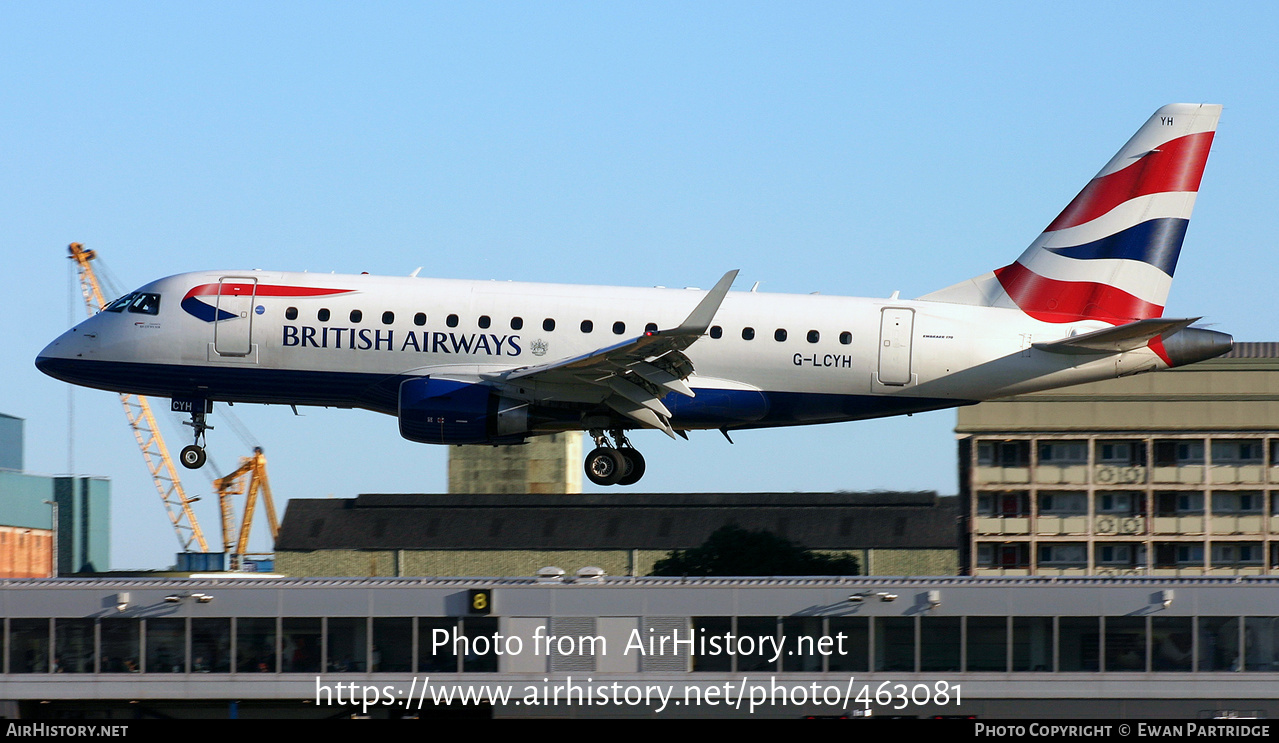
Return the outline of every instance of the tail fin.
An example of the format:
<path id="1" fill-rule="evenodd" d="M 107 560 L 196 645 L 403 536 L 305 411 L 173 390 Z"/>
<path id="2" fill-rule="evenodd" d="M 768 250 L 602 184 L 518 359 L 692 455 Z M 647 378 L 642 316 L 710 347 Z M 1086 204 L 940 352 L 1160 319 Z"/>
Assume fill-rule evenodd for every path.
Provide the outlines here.
<path id="1" fill-rule="evenodd" d="M 925 296 L 920 299 L 965 304 L 1018 308 L 1040 321 L 1059 323 L 1093 319 L 1117 324 L 1161 316 L 1222 106 L 1203 104 L 1172 104 L 1159 109 L 1014 263 L 984 275 Z"/>

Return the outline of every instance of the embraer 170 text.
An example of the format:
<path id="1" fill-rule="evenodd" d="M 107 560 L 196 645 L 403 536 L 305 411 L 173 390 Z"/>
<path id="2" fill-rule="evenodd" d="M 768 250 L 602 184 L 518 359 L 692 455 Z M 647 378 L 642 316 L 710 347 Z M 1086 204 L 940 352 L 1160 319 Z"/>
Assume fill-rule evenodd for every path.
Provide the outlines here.
<path id="1" fill-rule="evenodd" d="M 182 274 L 150 282 L 50 342 L 35 361 L 40 371 L 76 385 L 171 398 L 173 409 L 190 413 L 196 441 L 181 452 L 186 467 L 203 466 L 206 419 L 214 401 L 366 408 L 398 417 L 401 436 L 425 444 L 519 444 L 532 435 L 587 430 L 596 442 L 584 465 L 589 479 L 600 485 L 636 483 L 644 473 L 644 460 L 625 434 L 644 427 L 682 436 L 694 429 L 734 430 L 838 422 L 962 406 L 987 399 L 1185 365 L 1228 352 L 1231 336 L 1161 316 L 1221 109 L 1218 105 L 1174 104 L 1159 109 L 1014 263 L 914 300 L 729 292 L 737 271 L 726 274 L 708 291 L 225 270 Z"/>

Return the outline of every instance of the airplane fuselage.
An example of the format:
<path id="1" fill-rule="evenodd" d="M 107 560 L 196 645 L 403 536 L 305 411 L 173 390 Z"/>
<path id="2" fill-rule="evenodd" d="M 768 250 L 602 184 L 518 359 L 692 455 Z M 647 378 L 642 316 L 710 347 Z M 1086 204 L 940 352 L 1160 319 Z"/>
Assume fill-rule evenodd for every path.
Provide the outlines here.
<path id="1" fill-rule="evenodd" d="M 705 293 L 689 289 L 614 287 L 255 271 L 217 271 L 182 274 L 146 284 L 134 293 L 158 296 L 155 315 L 123 309 L 90 317 L 52 343 L 41 356 L 40 367 L 64 381 L 121 392 L 232 402 L 358 407 L 395 415 L 400 382 L 422 376 L 479 383 L 487 375 L 590 352 L 652 330 L 676 326 Z M 696 371 L 687 381 L 697 396 L 665 395 L 675 429 L 766 427 L 844 421 L 957 406 L 999 396 L 1090 381 L 1169 366 L 1148 348 L 1100 358 L 1043 353 L 1030 344 L 1109 327 L 1103 322 L 1044 323 L 1015 310 L 911 300 L 732 292 L 724 300 L 708 333 L 686 351 Z M 603 401 L 603 393 L 533 380 L 507 388 L 507 395 L 533 403 L 586 409 Z M 568 413 L 544 422 L 544 431 L 583 427 Z M 243 286 L 243 295 L 198 292 L 210 286 Z"/>
<path id="2" fill-rule="evenodd" d="M 913 300 L 728 292 L 738 272 L 726 273 L 710 291 L 250 271 L 212 271 L 178 275 L 147 284 L 61 336 L 41 353 L 36 366 L 55 377 L 85 386 L 175 398 L 175 407 L 191 412 L 196 442 L 182 451 L 184 465 L 202 466 L 204 418 L 212 401 L 360 407 L 397 416 L 404 438 L 437 444 L 503 444 L 561 430 L 587 430 L 597 445 L 586 457 L 586 474 L 596 484 L 633 484 L 644 474 L 644 460 L 626 438 L 626 430 L 651 427 L 673 437 L 692 429 L 741 429 L 828 423 L 918 412 L 1187 364 L 1228 352 L 1232 342 L 1227 334 L 1190 326 L 1195 318 L 1163 318 L 1168 292 L 1222 107 L 1208 104 L 1172 104 L 1159 109 L 1013 263 Z"/>

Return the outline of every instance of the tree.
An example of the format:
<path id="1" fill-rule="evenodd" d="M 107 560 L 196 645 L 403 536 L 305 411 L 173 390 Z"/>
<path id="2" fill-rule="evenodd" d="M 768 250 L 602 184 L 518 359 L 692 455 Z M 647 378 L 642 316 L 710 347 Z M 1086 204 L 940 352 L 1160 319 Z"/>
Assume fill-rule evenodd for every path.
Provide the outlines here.
<path id="1" fill-rule="evenodd" d="M 731 523 L 715 531 L 701 546 L 686 550 L 674 550 L 665 558 L 656 563 L 651 574 L 655 576 L 751 576 L 812 575 L 860 575 L 857 557 L 849 555 L 835 556 L 813 552 L 796 543 L 765 530 L 749 531 Z"/>

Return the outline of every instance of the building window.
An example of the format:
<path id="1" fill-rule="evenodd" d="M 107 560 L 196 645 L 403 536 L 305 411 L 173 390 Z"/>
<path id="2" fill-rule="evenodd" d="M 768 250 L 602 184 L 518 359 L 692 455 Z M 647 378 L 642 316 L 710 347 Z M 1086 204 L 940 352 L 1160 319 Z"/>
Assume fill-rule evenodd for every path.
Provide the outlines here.
<path id="1" fill-rule="evenodd" d="M 1058 628 L 1059 640 L 1058 644 L 1059 670 L 1063 672 L 1086 671 L 1100 671 L 1100 616 L 1058 617 Z"/>
<path id="2" fill-rule="evenodd" d="M 1008 623 L 1006 617 L 971 616 L 966 618 L 967 672 L 1006 672 L 1008 665 L 1007 643 L 1008 635 Z"/>
<path id="3" fill-rule="evenodd" d="M 156 618 L 146 620 L 146 629 L 145 673 L 184 673 L 186 669 L 186 619 Z M 262 661 L 270 664 L 268 670 L 274 672 L 274 643 L 272 641 L 269 656 Z M 261 621 L 270 622 L 273 631 L 275 619 L 263 620 L 240 619 L 240 623 Z"/>
<path id="4" fill-rule="evenodd" d="M 1056 492 L 1051 491 L 1039 493 L 1039 514 L 1049 516 L 1086 515 L 1087 511 L 1087 494 L 1082 492 Z"/>
<path id="5" fill-rule="evenodd" d="M 1147 663 L 1146 618 L 1138 616 L 1107 616 L 1105 620 L 1105 656 L 1104 671 L 1133 672 L 1145 672 Z"/>
<path id="6" fill-rule="evenodd" d="M 1211 546 L 1212 565 L 1217 566 L 1227 566 L 1252 564 L 1257 565 L 1261 564 L 1263 551 L 1260 543 L 1248 543 L 1214 542 Z"/>
<path id="7" fill-rule="evenodd" d="M 1132 514 L 1138 512 L 1137 504 L 1143 500 L 1140 493 L 1119 491 L 1117 492 L 1101 492 L 1097 494 L 1097 509 L 1098 513 L 1117 514 Z"/>
<path id="8" fill-rule="evenodd" d="M 1204 510 L 1204 498 L 1202 492 L 1194 491 L 1161 491 L 1155 493 L 1156 516 L 1164 517 L 1198 515 L 1202 514 Z"/>
<path id="9" fill-rule="evenodd" d="M 1145 465 L 1145 442 L 1128 440 L 1116 440 L 1114 441 L 1097 441 L 1095 452 L 1097 464 L 1104 465 L 1128 467 Z"/>
<path id="10" fill-rule="evenodd" d="M 704 649 L 694 644 L 691 654 L 693 672 L 732 672 L 732 656 L 725 652 L 709 653 L 709 647 L 707 653 L 697 652 Z M 692 637 L 713 636 L 725 636 L 733 633 L 733 617 L 727 616 L 707 616 L 703 617 L 692 617 Z"/>
<path id="11" fill-rule="evenodd" d="M 1216 440 L 1212 442 L 1212 460 L 1214 464 L 1238 465 L 1251 464 L 1261 464 L 1263 460 L 1263 442 L 1259 440 Z"/>
<path id="12" fill-rule="evenodd" d="M 1155 465 L 1163 467 L 1193 465 L 1201 465 L 1204 461 L 1204 442 L 1200 440 L 1164 440 L 1155 442 Z"/>
<path id="13" fill-rule="evenodd" d="M 873 617 L 874 646 L 875 648 L 874 671 L 915 673 L 915 617 Z"/>
<path id="14" fill-rule="evenodd" d="M 1257 491 L 1234 492 L 1226 491 L 1213 492 L 1212 499 L 1212 507 L 1213 513 L 1226 515 L 1235 514 L 1260 514 L 1263 510 L 1264 494 Z"/>
<path id="15" fill-rule="evenodd" d="M 1038 563 L 1042 566 L 1086 566 L 1087 560 L 1085 544 L 1040 544 L 1038 552 Z"/>
<path id="16" fill-rule="evenodd" d="M 1087 441 L 1054 441 L 1039 443 L 1039 464 L 1056 465 L 1074 465 L 1087 463 Z"/>
<path id="17" fill-rule="evenodd" d="M 1116 544 L 1114 545 L 1097 545 L 1097 563 L 1104 565 L 1132 565 L 1132 546 L 1125 544 Z"/>
<path id="18" fill-rule="evenodd" d="M 281 638 L 284 651 L 281 658 L 281 671 L 285 673 L 321 673 L 322 621 L 321 617 L 286 617 L 281 620 L 282 629 Z"/>

